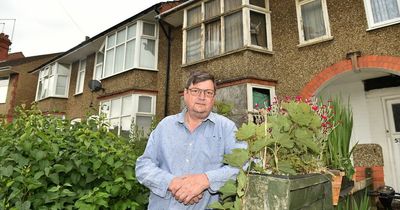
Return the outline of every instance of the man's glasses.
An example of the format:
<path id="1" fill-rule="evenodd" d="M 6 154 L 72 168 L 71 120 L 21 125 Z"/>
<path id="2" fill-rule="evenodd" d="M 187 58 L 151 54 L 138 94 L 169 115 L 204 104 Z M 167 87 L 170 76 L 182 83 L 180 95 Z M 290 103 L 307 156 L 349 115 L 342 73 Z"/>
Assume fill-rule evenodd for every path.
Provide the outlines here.
<path id="1" fill-rule="evenodd" d="M 192 88 L 188 89 L 188 90 L 190 94 L 190 95 L 195 96 L 199 96 L 203 93 L 204 93 L 206 97 L 210 98 L 214 97 L 215 93 L 215 91 L 210 89 L 203 89 L 205 90 L 201 89 L 195 88 Z"/>

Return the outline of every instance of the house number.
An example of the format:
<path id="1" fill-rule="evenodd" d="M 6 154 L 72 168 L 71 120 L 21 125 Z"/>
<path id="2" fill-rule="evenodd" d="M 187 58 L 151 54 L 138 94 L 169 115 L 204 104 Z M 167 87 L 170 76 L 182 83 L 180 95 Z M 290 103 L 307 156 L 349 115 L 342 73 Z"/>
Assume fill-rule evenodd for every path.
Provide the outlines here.
<path id="1" fill-rule="evenodd" d="M 396 143 L 400 143 L 400 138 L 395 138 L 394 141 Z"/>

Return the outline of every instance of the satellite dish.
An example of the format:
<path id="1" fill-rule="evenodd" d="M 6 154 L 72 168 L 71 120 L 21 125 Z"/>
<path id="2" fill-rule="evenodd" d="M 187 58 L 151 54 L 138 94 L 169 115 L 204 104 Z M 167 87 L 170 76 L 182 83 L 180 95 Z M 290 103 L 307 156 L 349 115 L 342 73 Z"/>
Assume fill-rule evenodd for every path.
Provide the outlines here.
<path id="1" fill-rule="evenodd" d="M 100 90 L 103 90 L 101 82 L 97 80 L 90 80 L 88 84 L 89 88 L 92 92 L 96 92 Z"/>

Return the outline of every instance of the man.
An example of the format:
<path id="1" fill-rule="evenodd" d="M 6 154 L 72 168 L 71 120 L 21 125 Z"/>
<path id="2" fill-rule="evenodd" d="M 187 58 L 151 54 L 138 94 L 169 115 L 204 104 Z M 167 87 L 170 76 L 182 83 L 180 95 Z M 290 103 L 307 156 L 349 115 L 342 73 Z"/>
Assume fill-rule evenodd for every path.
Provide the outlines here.
<path id="1" fill-rule="evenodd" d="M 213 76 L 205 72 L 195 72 L 190 75 L 187 81 L 184 92 L 184 100 L 186 107 L 181 113 L 164 118 L 151 134 L 144 154 L 136 161 L 136 175 L 139 182 L 143 184 L 151 190 L 148 210 L 178 210 L 182 209 L 203 210 L 210 204 L 218 200 L 217 190 L 229 179 L 234 179 L 239 170 L 223 163 L 223 155 L 229 153 L 235 148 L 246 147 L 235 140 L 236 126 L 232 121 L 220 115 L 211 112 L 215 99 L 216 84 Z"/>

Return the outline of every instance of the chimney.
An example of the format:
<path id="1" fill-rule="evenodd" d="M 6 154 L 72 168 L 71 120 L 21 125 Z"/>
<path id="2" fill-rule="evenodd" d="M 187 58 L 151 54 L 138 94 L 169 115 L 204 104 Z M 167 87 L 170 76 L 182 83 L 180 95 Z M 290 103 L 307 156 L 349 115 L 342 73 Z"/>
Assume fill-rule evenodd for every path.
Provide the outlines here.
<path id="1" fill-rule="evenodd" d="M 10 36 L 3 34 L 5 33 L 0 33 L 0 61 L 5 60 L 7 60 L 8 56 L 9 48 L 11 44 L 11 42 L 8 37 Z"/>

